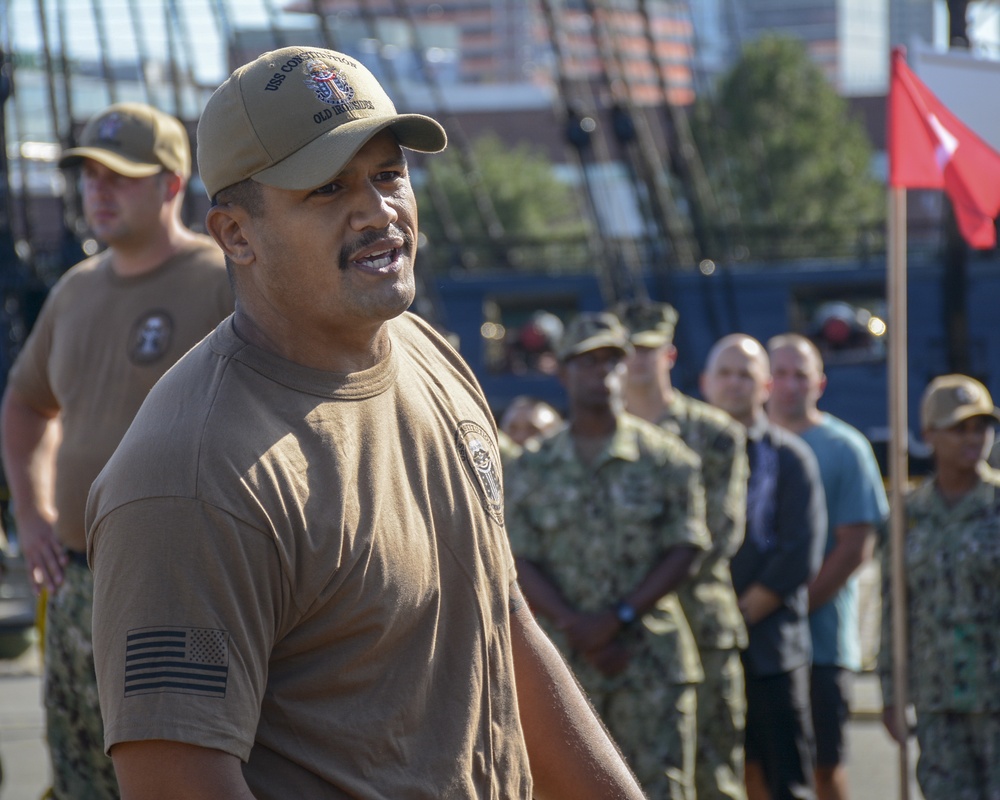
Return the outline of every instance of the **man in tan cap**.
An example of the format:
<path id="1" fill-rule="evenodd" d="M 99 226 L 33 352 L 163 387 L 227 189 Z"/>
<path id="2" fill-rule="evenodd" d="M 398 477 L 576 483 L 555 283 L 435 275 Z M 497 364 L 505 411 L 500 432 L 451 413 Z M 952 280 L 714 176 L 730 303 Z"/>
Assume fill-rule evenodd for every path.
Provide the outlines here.
<path id="1" fill-rule="evenodd" d="M 709 545 L 698 459 L 677 437 L 624 411 L 625 360 L 631 349 L 627 331 L 611 313 L 584 313 L 567 326 L 557 352 L 568 401 L 568 425 L 540 442 L 537 451 L 525 451 L 508 477 L 508 529 L 526 598 L 570 661 L 580 681 L 651 798 L 682 800 L 693 797 L 696 715 L 695 685 L 703 678 L 696 645 L 675 592 L 689 578 L 698 557 Z"/>
<path id="2" fill-rule="evenodd" d="M 414 297 L 417 220 L 405 149 L 434 152 L 447 144 L 443 127 L 424 115 L 400 114 L 367 69 L 347 55 L 323 49 L 290 47 L 265 54 L 234 72 L 209 100 L 198 129 L 200 171 L 213 202 L 206 224 L 225 252 L 236 293 L 236 313 L 160 380 L 90 495 L 87 548 L 95 574 L 94 641 L 107 742 L 125 798 L 528 798 L 640 798 L 636 783 L 521 598 L 504 529 L 503 494 L 495 424 L 472 372 L 434 328 L 406 311 Z"/>
<path id="3" fill-rule="evenodd" d="M 745 429 L 726 412 L 684 394 L 673 386 L 671 375 L 678 356 L 673 342 L 678 313 L 669 303 L 634 303 L 618 305 L 616 312 L 629 329 L 634 353 L 628 360 L 627 407 L 630 412 L 679 436 L 701 459 L 706 502 L 706 518 L 712 544 L 695 577 L 678 591 L 678 596 L 696 640 L 706 679 L 698 687 L 698 742 L 696 760 L 696 792 L 699 800 L 738 800 L 745 797 L 743 759 L 744 726 L 746 703 L 740 652 L 747 645 L 747 634 L 730 576 L 729 563 L 744 539 L 748 466 Z"/>
<path id="4" fill-rule="evenodd" d="M 994 750 L 1000 738 L 1000 683 L 996 680 L 1000 649 L 996 620 L 1000 610 L 1000 475 L 985 463 L 1000 413 L 984 384 L 970 377 L 954 374 L 935 378 L 926 389 L 921 402 L 920 420 L 924 439 L 933 451 L 934 473 L 907 497 L 904 554 L 910 701 L 916 712 L 916 735 L 920 751 L 916 773 L 923 796 L 985 799 L 1000 796 L 1000 777 Z M 882 640 L 879 662 L 886 730 L 899 742 L 904 744 L 909 732 L 899 730 L 894 704 L 892 630 L 894 598 L 890 590 L 892 567 L 888 548 L 883 548 Z"/>
<path id="5" fill-rule="evenodd" d="M 181 206 L 192 163 L 187 133 L 178 120 L 144 104 L 124 103 L 107 107 L 86 123 L 77 147 L 64 151 L 59 163 L 62 168 L 79 168 L 84 215 L 92 233 L 107 249 L 69 270 L 51 290 L 35 326 L 10 373 L 2 411 L 3 456 L 11 490 L 18 538 L 35 588 L 48 591 L 45 643 L 47 733 L 53 764 L 53 793 L 56 798 L 116 798 L 115 774 L 104 750 L 91 646 L 92 577 L 86 563 L 84 513 L 89 488 L 119 442 L 153 383 L 183 354 L 231 312 L 233 302 L 220 251 L 210 238 L 193 233 L 181 222 Z"/>

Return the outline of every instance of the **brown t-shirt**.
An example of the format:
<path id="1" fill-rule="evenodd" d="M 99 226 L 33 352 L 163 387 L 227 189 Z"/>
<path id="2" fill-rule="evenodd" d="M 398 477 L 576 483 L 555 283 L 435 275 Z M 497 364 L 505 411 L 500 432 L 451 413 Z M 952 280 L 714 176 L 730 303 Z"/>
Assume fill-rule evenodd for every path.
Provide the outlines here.
<path id="1" fill-rule="evenodd" d="M 219 749 L 245 759 L 244 775 L 259 800 L 301 798 L 528 798 L 532 784 L 515 699 L 508 607 L 514 564 L 505 538 L 496 433 L 489 410 L 469 368 L 428 325 L 408 314 L 389 322 L 392 353 L 370 370 L 344 375 L 307 369 L 245 344 L 227 323 L 185 357 L 153 391 L 93 489 L 88 509 L 89 553 L 95 576 L 94 643 L 107 747 L 123 741 L 164 738 Z"/>
<path id="2" fill-rule="evenodd" d="M 84 512 L 90 485 L 117 446 L 151 387 L 176 361 L 232 311 L 233 299 L 220 249 L 207 237 L 199 237 L 198 243 L 184 249 L 151 272 L 127 279 L 114 274 L 106 251 L 70 269 L 51 290 L 29 338 L 9 373 L 9 384 L 33 406 L 59 412 L 63 434 L 56 461 L 55 503 L 58 515 L 55 531 L 65 547 L 81 551 L 85 548 Z"/>

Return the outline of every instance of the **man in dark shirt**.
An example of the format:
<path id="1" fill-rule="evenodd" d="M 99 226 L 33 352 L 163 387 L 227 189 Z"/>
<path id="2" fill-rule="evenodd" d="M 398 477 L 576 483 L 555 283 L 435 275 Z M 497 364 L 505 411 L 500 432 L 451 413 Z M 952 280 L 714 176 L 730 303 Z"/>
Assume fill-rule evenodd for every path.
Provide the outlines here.
<path id="1" fill-rule="evenodd" d="M 743 544 L 730 563 L 732 579 L 749 632 L 749 645 L 743 656 L 747 695 L 746 748 L 746 780 L 749 800 L 764 798 L 779 800 L 814 798 L 814 738 L 811 716 L 809 682 L 811 647 L 808 619 L 808 584 L 820 567 L 826 527 L 826 507 L 817 461 L 808 446 L 796 436 L 769 423 L 763 408 L 772 386 L 767 353 L 758 341 L 741 333 L 722 338 L 711 350 L 702 377 L 702 393 L 709 402 L 727 411 L 747 428 L 750 475 L 747 496 L 747 530 Z"/>

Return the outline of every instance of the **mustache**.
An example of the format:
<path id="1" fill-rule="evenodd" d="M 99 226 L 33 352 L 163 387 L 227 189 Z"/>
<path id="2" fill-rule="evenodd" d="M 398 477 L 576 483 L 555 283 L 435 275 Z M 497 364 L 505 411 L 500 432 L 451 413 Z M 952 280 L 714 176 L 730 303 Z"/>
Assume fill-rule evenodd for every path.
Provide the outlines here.
<path id="1" fill-rule="evenodd" d="M 412 254 L 414 249 L 414 238 L 410 233 L 394 225 L 390 225 L 382 231 L 369 231 L 362 234 L 356 239 L 350 243 L 342 246 L 339 259 L 339 267 L 343 272 L 348 269 L 352 255 L 359 251 L 377 244 L 388 236 L 394 239 L 403 239 L 403 245 L 401 249 L 407 253 Z"/>

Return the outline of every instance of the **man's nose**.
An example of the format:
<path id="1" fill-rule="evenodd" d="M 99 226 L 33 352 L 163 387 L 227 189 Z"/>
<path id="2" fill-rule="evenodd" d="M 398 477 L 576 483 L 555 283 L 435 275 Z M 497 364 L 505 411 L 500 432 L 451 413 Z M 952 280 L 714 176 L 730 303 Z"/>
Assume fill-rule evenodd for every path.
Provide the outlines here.
<path id="1" fill-rule="evenodd" d="M 370 228 L 381 229 L 397 221 L 398 215 L 388 198 L 375 186 L 369 184 L 360 191 L 361 195 L 351 221 L 354 230 L 362 230 Z"/>

